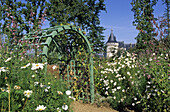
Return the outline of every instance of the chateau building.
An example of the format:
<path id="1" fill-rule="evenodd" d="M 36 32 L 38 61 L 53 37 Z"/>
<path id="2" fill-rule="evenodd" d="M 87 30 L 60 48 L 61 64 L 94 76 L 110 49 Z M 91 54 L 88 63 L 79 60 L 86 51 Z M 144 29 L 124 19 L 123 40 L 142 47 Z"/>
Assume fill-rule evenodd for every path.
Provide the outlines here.
<path id="1" fill-rule="evenodd" d="M 113 30 L 111 30 L 111 33 L 109 37 L 107 42 L 106 43 L 107 48 L 106 51 L 106 57 L 108 58 L 113 56 L 113 52 L 116 53 L 117 53 L 119 47 L 120 48 L 127 50 L 130 48 L 134 47 L 136 45 L 134 44 L 129 43 L 131 44 L 125 44 L 124 41 L 118 41 L 117 42 L 116 37 L 113 33 Z"/>

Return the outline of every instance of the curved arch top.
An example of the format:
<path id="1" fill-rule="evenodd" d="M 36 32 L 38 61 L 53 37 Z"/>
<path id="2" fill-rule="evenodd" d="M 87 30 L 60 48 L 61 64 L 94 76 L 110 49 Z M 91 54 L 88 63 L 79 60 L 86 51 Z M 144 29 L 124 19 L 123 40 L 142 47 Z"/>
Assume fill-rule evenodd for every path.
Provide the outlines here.
<path id="1" fill-rule="evenodd" d="M 73 31 L 79 34 L 85 41 L 86 46 L 88 47 L 87 51 L 91 54 L 92 53 L 92 49 L 90 43 L 87 38 L 85 35 L 84 37 L 84 35 L 80 28 L 72 26 L 73 25 L 65 25 L 61 26 L 58 26 L 49 28 L 42 30 L 43 34 L 44 34 L 48 35 L 46 36 L 47 38 L 45 43 L 43 44 L 47 46 L 47 47 L 44 46 L 42 55 L 43 55 L 47 56 L 48 48 L 49 45 L 50 47 L 50 44 L 53 39 L 55 40 L 55 39 L 54 37 L 60 34 L 60 32 L 68 30 Z M 44 36 L 40 36 L 40 38 L 44 38 Z M 49 34 L 47 33 L 50 32 Z M 55 44 L 57 45 L 56 42 Z"/>
<path id="2" fill-rule="evenodd" d="M 50 44 L 53 42 L 57 48 L 61 48 L 60 47 L 57 43 L 56 40 L 58 39 L 54 37 L 59 36 L 62 31 L 72 31 L 79 35 L 80 35 L 80 36 L 84 41 L 87 47 L 87 49 L 86 49 L 89 54 L 89 63 L 90 79 L 90 89 L 91 99 L 91 103 L 94 103 L 94 86 L 93 69 L 93 56 L 92 52 L 93 53 L 90 43 L 87 38 L 83 33 L 79 27 L 76 27 L 72 25 L 61 25 L 63 26 L 59 25 L 61 26 L 56 26 L 44 29 L 41 30 L 43 31 L 37 32 L 33 32 L 26 34 L 22 40 L 31 40 L 33 46 L 34 45 L 43 45 L 43 50 L 41 54 L 40 55 L 42 56 L 42 60 L 43 62 L 47 62 L 48 53 Z M 47 65 L 45 65 L 45 74 L 47 71 Z"/>

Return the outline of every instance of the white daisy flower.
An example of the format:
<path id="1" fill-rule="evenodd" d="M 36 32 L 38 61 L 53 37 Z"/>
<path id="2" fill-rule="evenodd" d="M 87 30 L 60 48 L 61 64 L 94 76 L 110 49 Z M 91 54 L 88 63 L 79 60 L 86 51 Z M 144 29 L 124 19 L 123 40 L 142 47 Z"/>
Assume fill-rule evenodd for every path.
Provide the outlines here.
<path id="1" fill-rule="evenodd" d="M 125 100 L 122 98 L 121 101 L 122 102 Z"/>
<path id="2" fill-rule="evenodd" d="M 52 87 L 48 86 L 47 89 L 50 89 Z"/>
<path id="3" fill-rule="evenodd" d="M 26 68 L 31 65 L 30 64 L 29 62 L 28 64 L 20 68 L 22 69 Z"/>
<path id="4" fill-rule="evenodd" d="M 64 110 L 68 110 L 68 106 L 67 105 L 63 105 L 62 108 Z"/>
<path id="5" fill-rule="evenodd" d="M 105 94 L 108 95 L 108 91 L 106 91 Z"/>
<path id="6" fill-rule="evenodd" d="M 15 84 L 14 89 L 18 90 L 22 88 L 21 87 L 17 85 L 16 86 Z"/>
<path id="7" fill-rule="evenodd" d="M 35 78 L 35 75 L 32 75 L 32 78 Z"/>
<path id="8" fill-rule="evenodd" d="M 116 78 L 121 76 L 122 75 L 118 74 L 115 76 Z"/>
<path id="9" fill-rule="evenodd" d="M 137 100 L 137 98 L 134 98 L 134 100 Z"/>
<path id="10" fill-rule="evenodd" d="M 7 67 L 0 67 L 0 74 L 1 72 L 5 72 L 10 71 L 5 69 Z"/>
<path id="11" fill-rule="evenodd" d="M 126 67 L 124 66 L 126 65 L 122 65 L 122 68 Z"/>
<path id="12" fill-rule="evenodd" d="M 125 92 L 124 88 L 122 91 L 123 92 Z"/>
<path id="13" fill-rule="evenodd" d="M 115 91 L 116 90 L 112 89 L 112 93 L 115 93 Z"/>
<path id="14" fill-rule="evenodd" d="M 48 92 L 48 89 L 43 90 L 46 92 Z"/>
<path id="15" fill-rule="evenodd" d="M 31 70 L 42 69 L 43 69 L 44 64 L 42 63 L 32 63 L 32 67 Z"/>
<path id="16" fill-rule="evenodd" d="M 73 98 L 75 97 L 69 96 L 69 98 L 74 100 L 75 101 L 77 99 Z"/>
<path id="17" fill-rule="evenodd" d="M 6 60 L 4 61 L 6 62 L 10 61 L 12 58 L 11 57 Z"/>
<path id="18" fill-rule="evenodd" d="M 139 101 L 137 102 L 135 103 L 138 104 L 141 102 Z"/>
<path id="19" fill-rule="evenodd" d="M 62 95 L 64 94 L 60 91 L 58 91 L 56 92 L 60 95 Z"/>
<path id="20" fill-rule="evenodd" d="M 113 83 L 113 80 L 110 80 L 111 83 Z"/>
<path id="21" fill-rule="evenodd" d="M 2 92 L 5 92 L 5 89 L 1 88 L 0 88 Z"/>
<path id="22" fill-rule="evenodd" d="M 130 72 L 127 72 L 128 75 L 130 75 Z"/>
<path id="23" fill-rule="evenodd" d="M 68 96 L 71 95 L 71 91 L 69 90 L 67 90 L 66 93 Z"/>
<path id="24" fill-rule="evenodd" d="M 114 86 L 116 86 L 117 82 L 114 82 Z"/>
<path id="25" fill-rule="evenodd" d="M 135 106 L 135 103 L 132 103 L 132 106 Z"/>
<path id="26" fill-rule="evenodd" d="M 117 86 L 117 89 L 121 89 L 120 85 L 118 88 Z"/>
<path id="27" fill-rule="evenodd" d="M 28 91 L 24 91 L 24 94 L 28 99 L 33 92 L 32 91 L 32 90 L 26 90 Z"/>
<path id="28" fill-rule="evenodd" d="M 34 86 L 37 86 L 39 83 L 40 82 L 34 82 Z"/>
<path id="29" fill-rule="evenodd" d="M 43 88 L 45 86 L 41 83 L 40 82 L 40 87 Z"/>
<path id="30" fill-rule="evenodd" d="M 46 109 L 46 106 L 42 105 L 40 105 L 34 110 L 38 111 L 42 111 Z"/>
<path id="31" fill-rule="evenodd" d="M 57 111 L 57 112 L 61 112 L 61 110 L 58 106 Z"/>
<path id="32" fill-rule="evenodd" d="M 57 68 L 57 66 L 53 66 L 52 68 L 53 70 Z"/>

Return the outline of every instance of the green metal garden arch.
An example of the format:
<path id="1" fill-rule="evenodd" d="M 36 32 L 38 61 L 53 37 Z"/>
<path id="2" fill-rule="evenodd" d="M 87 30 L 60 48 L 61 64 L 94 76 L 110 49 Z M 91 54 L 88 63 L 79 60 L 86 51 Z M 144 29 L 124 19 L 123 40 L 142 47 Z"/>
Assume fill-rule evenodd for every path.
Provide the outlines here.
<path id="1" fill-rule="evenodd" d="M 79 27 L 76 27 L 72 25 L 58 25 L 60 26 L 49 27 L 51 28 L 42 29 L 41 31 L 37 32 L 37 31 L 26 34 L 22 40 L 30 40 L 28 41 L 32 43 L 29 45 L 40 46 L 42 47 L 42 53 L 40 55 L 44 63 L 48 61 L 48 56 L 50 44 L 51 46 L 52 42 L 54 46 L 54 51 L 56 51 L 56 48 L 58 52 L 62 53 L 61 47 L 62 43 L 60 44 L 59 44 L 56 42 L 62 41 L 62 37 L 60 35 L 64 33 L 65 34 L 73 33 L 72 34 L 73 37 L 74 35 L 74 39 L 78 38 L 79 36 L 79 40 L 76 41 L 79 41 L 80 39 L 81 38 L 83 46 L 86 46 L 85 50 L 88 52 L 89 58 L 89 64 L 90 82 L 90 99 L 91 103 L 94 103 L 94 85 L 93 68 L 93 52 L 90 44 L 87 38 L 83 33 Z M 45 74 L 47 71 L 47 63 L 45 66 Z M 77 44 L 79 43 L 75 43 L 76 46 L 79 47 Z M 70 40 L 71 42 L 71 38 L 72 38 L 71 36 Z M 59 37 L 61 38 L 58 38 Z"/>

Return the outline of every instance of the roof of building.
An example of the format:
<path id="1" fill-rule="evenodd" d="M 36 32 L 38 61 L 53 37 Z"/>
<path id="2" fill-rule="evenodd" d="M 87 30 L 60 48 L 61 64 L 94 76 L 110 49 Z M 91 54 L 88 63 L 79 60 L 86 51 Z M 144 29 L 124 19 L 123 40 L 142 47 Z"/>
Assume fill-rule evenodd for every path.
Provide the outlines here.
<path id="1" fill-rule="evenodd" d="M 111 30 L 111 33 L 107 42 L 105 43 L 114 43 L 112 42 L 117 43 L 116 38 L 113 33 L 113 30 Z"/>
<path id="2" fill-rule="evenodd" d="M 118 41 L 119 45 L 119 48 L 124 47 L 124 41 Z"/>
<path id="3" fill-rule="evenodd" d="M 130 44 L 132 43 L 128 44 L 124 43 L 124 41 L 117 41 L 116 38 L 113 33 L 113 30 L 111 30 L 111 33 L 109 37 L 107 43 L 106 41 L 106 45 L 108 43 L 118 43 L 120 45 L 117 47 L 122 48 L 126 48 L 127 51 L 129 49 L 135 47 L 135 44 Z"/>

